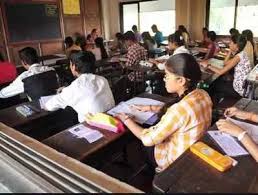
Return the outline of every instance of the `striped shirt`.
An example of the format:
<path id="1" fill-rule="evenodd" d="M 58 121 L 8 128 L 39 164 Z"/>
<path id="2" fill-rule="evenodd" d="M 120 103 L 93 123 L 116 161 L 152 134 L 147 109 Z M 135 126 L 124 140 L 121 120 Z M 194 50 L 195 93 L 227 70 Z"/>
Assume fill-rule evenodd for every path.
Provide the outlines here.
<path id="1" fill-rule="evenodd" d="M 212 104 L 211 100 L 209 96 L 205 91 L 200 89 L 196 89 L 187 95 L 179 102 L 173 105 L 167 110 L 166 114 L 162 117 L 160 122 L 156 125 L 148 129 L 145 129 L 142 133 L 141 140 L 145 146 L 151 146 L 155 145 L 154 155 L 157 165 L 158 163 L 157 171 L 161 171 L 167 168 L 171 164 L 186 150 L 204 134 L 206 129 L 210 126 L 211 122 L 212 114 Z"/>

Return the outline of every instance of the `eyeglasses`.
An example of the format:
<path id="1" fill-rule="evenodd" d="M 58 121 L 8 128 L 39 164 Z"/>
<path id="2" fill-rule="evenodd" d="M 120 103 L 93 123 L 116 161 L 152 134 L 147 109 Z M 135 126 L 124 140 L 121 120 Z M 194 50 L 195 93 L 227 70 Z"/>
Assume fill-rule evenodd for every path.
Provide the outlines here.
<path id="1" fill-rule="evenodd" d="M 170 78 L 173 78 L 174 80 L 179 78 L 180 77 L 174 74 L 165 74 L 164 77 L 164 81 L 166 81 Z"/>

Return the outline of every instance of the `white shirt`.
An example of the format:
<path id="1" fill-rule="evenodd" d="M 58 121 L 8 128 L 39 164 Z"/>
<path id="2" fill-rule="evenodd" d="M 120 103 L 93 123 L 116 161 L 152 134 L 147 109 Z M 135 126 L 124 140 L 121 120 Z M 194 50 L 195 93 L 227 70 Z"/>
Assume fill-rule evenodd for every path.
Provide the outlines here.
<path id="1" fill-rule="evenodd" d="M 173 56 L 177 54 L 185 53 L 190 54 L 189 50 L 184 47 L 186 46 L 181 46 L 177 48 L 174 50 L 172 57 Z M 160 63 L 157 65 L 160 70 L 165 70 L 165 63 Z"/>
<path id="2" fill-rule="evenodd" d="M 0 91 L 0 98 L 8 98 L 19 94 L 24 92 L 24 83 L 21 81 L 24 79 L 31 76 L 41 73 L 49 71 L 54 70 L 54 69 L 47 66 L 43 66 L 39 64 L 32 64 L 27 71 L 25 71 L 21 74 L 8 86 L 4 88 Z"/>
<path id="3" fill-rule="evenodd" d="M 56 95 L 52 98 L 46 102 L 45 107 L 46 110 L 52 111 L 56 110 L 60 108 L 64 109 L 67 106 L 71 106 L 78 114 L 78 118 L 79 122 L 83 122 L 85 119 L 85 115 L 89 113 L 93 113 L 92 114 L 100 112 L 104 112 L 114 107 L 115 103 L 112 93 L 107 80 L 103 77 L 92 74 L 82 74 L 74 81 L 67 87 L 63 89 L 61 93 Z"/>

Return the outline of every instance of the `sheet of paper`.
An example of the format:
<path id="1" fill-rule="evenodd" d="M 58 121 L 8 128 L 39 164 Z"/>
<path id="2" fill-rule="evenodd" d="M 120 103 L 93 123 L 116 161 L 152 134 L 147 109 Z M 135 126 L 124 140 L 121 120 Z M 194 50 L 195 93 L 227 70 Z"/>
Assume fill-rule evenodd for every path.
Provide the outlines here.
<path id="1" fill-rule="evenodd" d="M 258 125 L 255 125 L 248 123 L 236 120 L 231 118 L 227 118 L 227 120 L 229 120 L 233 122 L 235 124 L 239 126 L 243 129 L 247 131 L 248 135 L 252 138 L 255 143 L 258 144 Z"/>
<path id="2" fill-rule="evenodd" d="M 107 113 L 113 116 L 119 113 L 125 113 L 131 115 L 135 117 L 135 121 L 139 123 L 139 124 L 143 124 L 151 118 L 155 113 L 151 112 L 142 112 L 135 109 L 130 106 L 133 105 L 164 105 L 164 103 L 159 101 L 147 98 L 142 98 L 136 97 L 124 102 L 122 102 L 118 105 L 109 111 Z"/>
<path id="3" fill-rule="evenodd" d="M 41 109 L 43 109 L 47 101 L 51 99 L 54 95 L 49 95 L 51 96 L 44 96 L 40 97 L 39 101 Z"/>
<path id="4" fill-rule="evenodd" d="M 218 144 L 224 151 L 228 156 L 232 156 L 233 157 L 243 155 L 247 155 L 248 153 L 233 137 L 227 134 L 223 133 L 219 131 L 208 131 L 208 133 Z"/>
<path id="5" fill-rule="evenodd" d="M 223 60 L 219 60 L 214 58 L 212 58 L 208 60 L 208 64 L 209 63 L 216 67 L 217 68 L 221 68 L 219 69 L 223 68 L 224 64 L 224 61 Z"/>
<path id="6" fill-rule="evenodd" d="M 83 125 L 84 124 L 80 124 L 76 126 L 70 129 L 69 128 L 69 132 L 70 132 L 74 135 L 79 138 L 84 138 L 90 143 L 92 143 L 98 140 L 103 137 L 103 134 L 96 130 L 90 129 L 90 128 Z"/>

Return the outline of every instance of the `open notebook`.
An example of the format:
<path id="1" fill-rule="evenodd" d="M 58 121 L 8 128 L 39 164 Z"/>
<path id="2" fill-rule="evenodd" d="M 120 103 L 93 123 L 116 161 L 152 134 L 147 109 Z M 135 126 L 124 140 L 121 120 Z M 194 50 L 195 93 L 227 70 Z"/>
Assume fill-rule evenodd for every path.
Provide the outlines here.
<path id="1" fill-rule="evenodd" d="M 109 114 L 113 116 L 117 115 L 119 113 L 125 113 L 131 115 L 135 117 L 135 121 L 140 124 L 143 124 L 153 117 L 156 114 L 153 112 L 142 112 L 135 109 L 130 106 L 133 105 L 159 105 L 163 106 L 164 104 L 164 103 L 159 101 L 147 98 L 142 98 L 136 97 L 124 102 L 122 102 L 116 106 L 112 109 L 108 111 L 108 115 Z"/>

